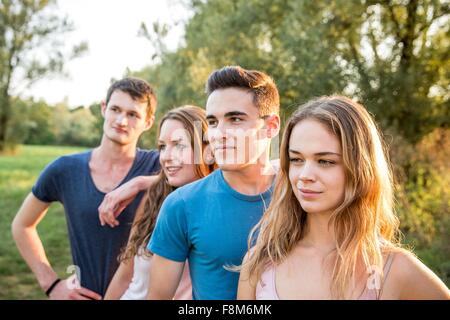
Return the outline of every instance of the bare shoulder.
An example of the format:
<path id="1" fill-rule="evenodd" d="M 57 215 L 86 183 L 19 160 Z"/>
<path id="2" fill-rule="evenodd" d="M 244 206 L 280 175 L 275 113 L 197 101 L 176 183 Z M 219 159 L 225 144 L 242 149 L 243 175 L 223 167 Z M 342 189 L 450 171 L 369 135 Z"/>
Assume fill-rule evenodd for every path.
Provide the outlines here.
<path id="1" fill-rule="evenodd" d="M 389 299 L 399 299 L 403 300 L 410 299 L 450 299 L 450 293 L 448 289 L 441 279 L 412 253 L 406 250 L 400 249 L 392 253 L 392 265 L 389 274 L 386 275 L 386 282 L 382 298 Z"/>

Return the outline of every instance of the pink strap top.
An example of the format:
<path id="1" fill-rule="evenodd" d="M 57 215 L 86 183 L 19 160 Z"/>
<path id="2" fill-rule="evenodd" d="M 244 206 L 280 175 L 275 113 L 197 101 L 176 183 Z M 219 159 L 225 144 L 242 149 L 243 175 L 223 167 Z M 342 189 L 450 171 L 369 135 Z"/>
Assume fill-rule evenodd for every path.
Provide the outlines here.
<path id="1" fill-rule="evenodd" d="M 271 265 L 262 273 L 261 278 L 258 282 L 256 288 L 256 300 L 280 300 L 276 288 L 275 276 L 275 272 L 276 268 L 272 265 Z M 383 276 L 384 278 L 381 284 L 381 289 L 370 289 L 366 286 L 364 290 L 358 298 L 358 300 L 379 300 L 383 289 L 383 284 L 386 279 L 391 267 L 393 259 L 393 254 L 389 254 L 383 270 Z"/>

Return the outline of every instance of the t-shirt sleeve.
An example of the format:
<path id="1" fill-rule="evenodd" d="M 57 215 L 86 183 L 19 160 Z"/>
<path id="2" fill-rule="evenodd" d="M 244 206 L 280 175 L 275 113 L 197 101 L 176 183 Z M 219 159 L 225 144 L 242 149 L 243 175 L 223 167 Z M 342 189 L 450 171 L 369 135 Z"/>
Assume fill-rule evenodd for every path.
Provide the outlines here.
<path id="1" fill-rule="evenodd" d="M 185 205 L 183 200 L 177 191 L 177 190 L 169 195 L 164 202 L 160 210 L 156 225 L 147 248 L 151 252 L 167 259 L 179 262 L 183 262 L 187 259 L 190 246 L 188 236 L 188 226 Z"/>
<path id="2" fill-rule="evenodd" d="M 58 181 L 61 167 L 61 157 L 47 165 L 45 169 L 41 173 L 38 179 L 32 188 L 32 192 L 35 197 L 44 202 L 60 201 L 60 194 L 57 181 Z"/>

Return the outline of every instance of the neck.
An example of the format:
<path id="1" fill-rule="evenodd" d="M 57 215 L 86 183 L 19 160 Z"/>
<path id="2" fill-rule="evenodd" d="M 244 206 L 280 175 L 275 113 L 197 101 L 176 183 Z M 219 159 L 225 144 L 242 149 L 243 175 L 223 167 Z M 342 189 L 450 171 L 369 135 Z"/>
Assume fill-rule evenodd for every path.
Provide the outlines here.
<path id="1" fill-rule="evenodd" d="M 249 164 L 238 170 L 234 171 L 223 171 L 224 180 L 235 190 L 243 194 L 250 195 L 256 195 L 267 191 L 270 187 L 275 176 L 275 171 L 270 162 L 268 153 L 266 153 L 257 160 L 257 164 Z"/>
<path id="2" fill-rule="evenodd" d="M 115 164 L 116 163 L 126 162 L 130 160 L 135 158 L 136 154 L 136 143 L 133 144 L 121 145 L 112 141 L 103 134 L 102 140 L 100 146 L 94 149 L 95 157 L 105 163 Z"/>
<path id="3" fill-rule="evenodd" d="M 308 213 L 306 223 L 306 233 L 304 237 L 301 242 L 305 245 L 316 249 L 321 252 L 326 254 L 332 252 L 336 247 L 336 241 L 335 237 L 334 230 L 329 224 L 331 212 L 325 213 Z"/>

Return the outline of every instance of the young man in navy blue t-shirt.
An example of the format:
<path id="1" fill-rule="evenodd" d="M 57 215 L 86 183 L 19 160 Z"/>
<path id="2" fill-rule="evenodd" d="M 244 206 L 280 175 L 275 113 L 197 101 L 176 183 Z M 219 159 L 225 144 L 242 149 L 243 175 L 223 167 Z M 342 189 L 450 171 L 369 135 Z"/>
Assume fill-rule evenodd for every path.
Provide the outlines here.
<path id="1" fill-rule="evenodd" d="M 126 78 L 112 84 L 101 107 L 104 118 L 103 134 L 100 146 L 86 152 L 61 157 L 49 164 L 40 175 L 31 192 L 24 201 L 13 222 L 12 228 L 14 238 L 21 254 L 35 275 L 43 291 L 54 299 L 101 299 L 118 266 L 117 257 L 121 249 L 127 242 L 131 225 L 137 208 L 142 197 L 142 192 L 125 207 L 118 219 L 121 223 L 115 228 L 102 228 L 98 218 L 98 209 L 106 194 L 136 177 L 141 176 L 142 181 L 159 170 L 159 157 L 157 151 L 144 151 L 136 147 L 140 135 L 152 127 L 156 106 L 156 97 L 150 85 L 143 80 L 132 78 Z M 59 280 L 48 259 L 36 229 L 52 202 L 60 202 L 64 206 L 74 267 L 79 281 L 75 281 L 73 277 L 63 280 Z"/>

